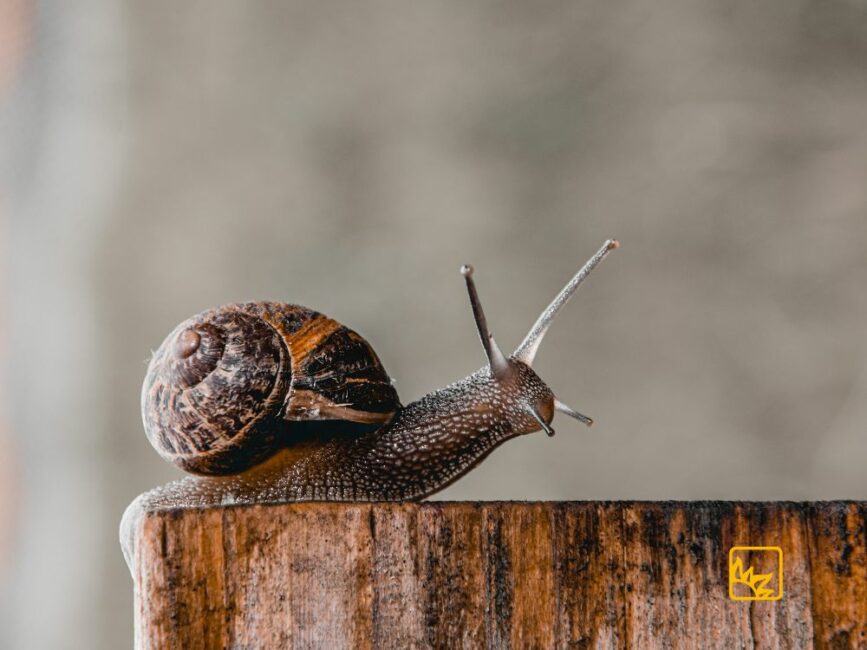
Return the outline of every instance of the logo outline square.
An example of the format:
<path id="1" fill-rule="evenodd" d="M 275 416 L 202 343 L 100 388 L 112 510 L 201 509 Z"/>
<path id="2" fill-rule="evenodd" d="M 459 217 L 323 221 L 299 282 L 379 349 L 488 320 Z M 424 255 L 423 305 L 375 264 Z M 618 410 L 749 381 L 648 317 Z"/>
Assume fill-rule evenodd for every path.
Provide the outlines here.
<path id="1" fill-rule="evenodd" d="M 783 552 L 780 546 L 733 546 L 729 551 L 729 570 L 728 593 L 729 599 L 733 601 L 778 601 L 782 599 L 784 591 L 783 582 Z M 771 552 L 775 553 L 778 561 L 776 568 L 771 574 L 758 574 L 753 577 L 753 567 L 751 566 L 744 572 L 742 563 L 735 559 L 735 555 L 739 552 L 746 552 L 750 553 L 759 552 L 767 553 Z M 755 578 L 758 583 L 762 584 L 768 580 L 762 580 L 768 576 L 777 578 L 777 591 L 771 596 L 758 594 L 754 595 L 742 596 L 735 595 L 734 588 L 736 584 L 746 584 L 751 590 L 755 591 L 748 581 L 742 580 L 743 576 Z M 736 571 L 739 567 L 741 579 L 736 579 Z"/>

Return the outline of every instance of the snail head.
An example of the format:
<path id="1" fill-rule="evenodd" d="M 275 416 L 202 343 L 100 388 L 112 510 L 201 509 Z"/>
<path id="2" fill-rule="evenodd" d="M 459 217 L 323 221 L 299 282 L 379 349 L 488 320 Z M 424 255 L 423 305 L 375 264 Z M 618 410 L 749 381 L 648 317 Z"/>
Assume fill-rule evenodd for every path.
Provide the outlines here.
<path id="1" fill-rule="evenodd" d="M 466 282 L 472 308 L 480 339 L 486 354 L 492 378 L 503 386 L 515 398 L 514 403 L 520 415 L 517 427 L 527 432 L 543 429 L 550 436 L 555 435 L 551 424 L 555 411 L 580 421 L 589 426 L 593 424 L 593 420 L 571 408 L 556 398 L 553 392 L 533 370 L 532 366 L 541 343 L 555 317 L 594 268 L 613 250 L 619 247 L 619 242 L 613 239 L 606 241 L 593 257 L 588 260 L 551 302 L 538 318 L 518 348 L 508 358 L 503 354 L 490 331 L 480 302 L 473 277 L 474 268 L 470 265 L 464 265 L 461 270 Z"/>

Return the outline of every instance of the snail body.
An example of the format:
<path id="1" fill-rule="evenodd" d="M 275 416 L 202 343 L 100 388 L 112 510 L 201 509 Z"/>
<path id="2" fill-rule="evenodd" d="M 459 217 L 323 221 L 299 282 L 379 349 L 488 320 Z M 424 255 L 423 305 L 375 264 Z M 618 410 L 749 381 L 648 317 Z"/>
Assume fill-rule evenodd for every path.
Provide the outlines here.
<path id="1" fill-rule="evenodd" d="M 610 239 L 578 272 L 542 314 L 514 354 L 505 357 L 490 334 L 469 266 L 463 269 L 477 327 L 489 363 L 466 378 L 403 406 L 375 351 L 358 333 L 321 314 L 301 306 L 266 302 L 227 305 L 195 316 L 177 327 L 162 344 L 150 362 L 142 393 L 142 412 L 147 437 L 163 457 L 195 475 L 143 495 L 150 504 L 201 505 L 236 502 L 417 500 L 436 492 L 469 471 L 503 441 L 542 429 L 553 436 L 550 424 L 557 411 L 589 424 L 593 421 L 561 403 L 531 367 L 537 350 L 553 318 L 589 273 L 618 243 Z"/>

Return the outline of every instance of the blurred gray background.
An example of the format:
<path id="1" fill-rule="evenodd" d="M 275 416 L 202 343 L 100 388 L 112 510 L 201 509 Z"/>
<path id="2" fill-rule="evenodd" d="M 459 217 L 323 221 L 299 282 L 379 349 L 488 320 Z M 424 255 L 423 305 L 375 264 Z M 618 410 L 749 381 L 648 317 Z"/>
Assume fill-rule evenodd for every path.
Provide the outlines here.
<path id="1" fill-rule="evenodd" d="M 120 648 L 132 643 L 132 587 L 116 538 L 120 514 L 138 493 L 181 474 L 161 461 L 143 436 L 137 402 L 146 360 L 175 323 L 211 305 L 247 299 L 286 300 L 316 308 L 356 329 L 372 342 L 406 402 L 469 373 L 484 362 L 458 266 L 471 261 L 491 326 L 504 349 L 516 345 L 544 305 L 606 237 L 619 237 L 623 247 L 600 267 L 555 324 L 538 357 L 538 371 L 565 401 L 598 420 L 593 430 L 560 418 L 554 439 L 538 434 L 510 442 L 437 499 L 867 499 L 867 80 L 867 3 L 862 1 L 484 2 L 127 2 L 2 0 L 0 8 L 0 226 L 4 249 L 0 361 L 4 364 L 0 472 L 0 648 Z"/>

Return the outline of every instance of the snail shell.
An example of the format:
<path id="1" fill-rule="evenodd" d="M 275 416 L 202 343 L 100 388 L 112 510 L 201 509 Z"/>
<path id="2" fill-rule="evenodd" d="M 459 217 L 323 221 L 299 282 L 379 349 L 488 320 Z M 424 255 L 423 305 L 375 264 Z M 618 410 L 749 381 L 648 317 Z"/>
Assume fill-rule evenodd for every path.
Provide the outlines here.
<path id="1" fill-rule="evenodd" d="M 142 413 L 147 437 L 163 458 L 192 473 L 221 475 L 236 473 L 263 461 L 277 449 L 299 443 L 339 421 L 353 425 L 347 428 L 356 435 L 390 420 L 401 405 L 390 379 L 372 348 L 359 334 L 324 315 L 301 306 L 268 302 L 225 305 L 202 313 L 180 324 L 163 342 L 149 364 L 142 394 Z"/>

